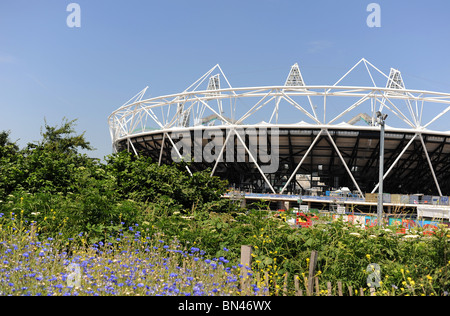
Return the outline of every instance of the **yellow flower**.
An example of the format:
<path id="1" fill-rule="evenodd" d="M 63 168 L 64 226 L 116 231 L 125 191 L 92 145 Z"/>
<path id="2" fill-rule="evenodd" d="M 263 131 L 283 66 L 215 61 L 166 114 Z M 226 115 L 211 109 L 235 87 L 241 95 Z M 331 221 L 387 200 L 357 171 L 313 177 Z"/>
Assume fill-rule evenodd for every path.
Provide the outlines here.
<path id="1" fill-rule="evenodd" d="M 427 279 L 431 281 L 432 279 L 433 278 L 429 275 L 425 276 L 427 277 Z"/>
<path id="2" fill-rule="evenodd" d="M 366 257 L 369 261 L 371 259 L 371 255 L 370 254 L 366 254 Z"/>

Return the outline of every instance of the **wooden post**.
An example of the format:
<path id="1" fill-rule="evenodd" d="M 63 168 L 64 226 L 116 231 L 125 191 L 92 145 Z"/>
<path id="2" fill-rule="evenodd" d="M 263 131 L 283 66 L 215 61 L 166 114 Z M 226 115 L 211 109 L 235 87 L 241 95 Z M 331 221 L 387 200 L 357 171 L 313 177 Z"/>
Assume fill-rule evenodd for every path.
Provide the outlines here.
<path id="1" fill-rule="evenodd" d="M 295 275 L 294 278 L 295 294 L 296 296 L 303 296 L 301 295 L 300 295 L 299 284 L 299 279 L 298 275 Z"/>
<path id="2" fill-rule="evenodd" d="M 278 296 L 278 292 L 279 292 L 277 288 L 277 282 L 275 278 L 273 281 L 275 292 L 275 296 Z"/>
<path id="3" fill-rule="evenodd" d="M 308 295 L 312 295 L 313 291 L 313 282 L 315 275 L 315 270 L 317 262 L 318 252 L 316 251 L 312 251 L 311 254 L 309 266 L 308 284 L 307 293 L 308 291 Z"/>
<path id="4" fill-rule="evenodd" d="M 269 275 L 267 271 L 265 271 L 265 281 L 264 283 L 267 289 L 269 289 L 270 284 L 269 279 Z"/>
<path id="5" fill-rule="evenodd" d="M 364 296 L 364 293 L 363 288 L 360 288 L 360 296 Z"/>
<path id="6" fill-rule="evenodd" d="M 245 269 L 245 267 L 251 267 L 252 258 L 251 253 L 252 255 L 252 247 L 243 245 L 242 247 L 241 245 L 241 263 Z"/>
<path id="7" fill-rule="evenodd" d="M 283 292 L 283 296 L 287 296 L 287 289 L 288 277 L 289 273 L 287 272 L 286 271 L 284 279 Z"/>
<path id="8" fill-rule="evenodd" d="M 338 286 L 338 294 L 339 296 L 343 296 L 342 286 L 342 282 L 340 281 L 339 280 L 337 284 Z"/>
<path id="9" fill-rule="evenodd" d="M 327 289 L 328 291 L 327 296 L 332 296 L 332 289 L 331 282 L 327 282 Z"/>
<path id="10" fill-rule="evenodd" d="M 244 294 L 245 295 L 249 294 L 250 283 L 250 279 L 247 273 L 247 268 L 251 268 L 252 255 L 252 250 L 251 246 L 247 246 L 243 245 L 241 247 L 241 266 L 242 264 L 241 271 L 241 289 Z"/>
<path id="11" fill-rule="evenodd" d="M 262 292 L 263 292 L 262 289 L 263 287 L 261 283 L 261 278 L 259 270 L 256 274 L 256 284 L 259 289 L 259 295 L 257 296 L 261 296 L 263 295 Z"/>
<path id="12" fill-rule="evenodd" d="M 315 277 L 315 281 L 316 295 L 319 296 L 320 294 L 320 290 L 318 277 Z"/>
<path id="13" fill-rule="evenodd" d="M 352 286 L 348 286 L 349 294 L 349 296 L 353 296 L 353 291 Z"/>

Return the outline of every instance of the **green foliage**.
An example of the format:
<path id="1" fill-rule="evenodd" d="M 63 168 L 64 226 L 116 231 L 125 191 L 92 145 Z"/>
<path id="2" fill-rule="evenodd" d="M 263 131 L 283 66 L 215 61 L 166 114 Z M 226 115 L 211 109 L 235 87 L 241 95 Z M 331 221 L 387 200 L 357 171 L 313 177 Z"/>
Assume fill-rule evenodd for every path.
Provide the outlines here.
<path id="1" fill-rule="evenodd" d="M 347 286 L 355 288 L 366 287 L 367 274 L 366 267 L 372 263 L 379 264 L 389 283 L 400 288 L 405 281 L 409 286 L 412 280 L 424 280 L 432 294 L 448 290 L 450 285 L 448 270 L 450 266 L 449 243 L 449 232 L 441 231 L 428 238 L 405 240 L 402 236 L 376 227 L 364 231 L 341 221 L 319 223 L 312 229 L 294 229 L 287 224 L 286 219 L 271 212 L 264 203 L 256 203 L 252 209 L 243 210 L 220 196 L 226 192 L 227 183 L 215 177 L 211 177 L 208 171 L 196 173 L 192 176 L 186 172 L 185 165 L 159 166 L 146 157 L 140 157 L 124 152 L 105 157 L 105 164 L 82 154 L 77 150 L 91 148 L 83 134 L 76 135 L 73 121 L 64 120 L 61 127 L 51 127 L 46 124 L 40 141 L 20 151 L 15 144 L 10 142 L 8 132 L 0 133 L 0 214 L 16 219 L 14 222 L 38 228 L 39 238 L 57 238 L 75 243 L 116 242 L 113 237 L 124 233 L 124 228 L 129 234 L 138 225 L 142 237 L 156 235 L 179 240 L 184 247 L 201 247 L 209 256 L 218 258 L 226 255 L 230 261 L 238 262 L 241 245 L 252 245 L 254 250 L 253 270 L 267 276 L 271 289 L 276 291 L 275 282 L 282 285 L 284 273 L 294 276 L 308 274 L 308 259 L 313 249 L 319 252 L 317 269 L 322 280 L 333 282 L 341 281 Z M 431 286 L 429 280 L 435 280 Z"/>
<path id="2" fill-rule="evenodd" d="M 152 162 L 150 158 L 142 157 L 137 158 L 131 154 L 126 152 L 122 152 L 108 157 L 105 169 L 107 173 L 114 181 L 115 191 L 118 196 L 123 199 L 131 199 L 142 202 L 164 202 L 165 205 L 170 205 L 183 211 L 194 208 L 204 208 L 217 211 L 221 211 L 225 203 L 218 203 L 221 195 L 225 192 L 227 183 L 216 177 L 211 177 L 207 171 L 195 173 L 192 177 L 180 166 L 175 165 L 171 166 L 166 165 L 160 166 Z"/>
<path id="3" fill-rule="evenodd" d="M 75 122 L 64 119 L 61 126 L 52 127 L 45 123 L 41 140 L 20 150 L 8 140 L 9 132 L 0 133 L 0 202 L 0 211 L 15 212 L 22 209 L 25 220 L 38 222 L 42 227 L 42 234 L 48 237 L 58 233 L 68 237 L 84 232 L 91 241 L 104 240 L 119 222 L 128 225 L 145 221 L 146 209 L 159 216 L 171 216 L 174 212 L 185 213 L 193 209 L 204 211 L 226 212 L 230 205 L 219 197 L 226 191 L 226 182 L 210 176 L 208 172 L 196 173 L 191 177 L 181 165 L 159 166 L 146 157 L 136 157 L 130 153 L 124 152 L 106 157 L 106 164 L 78 152 L 80 149 L 88 150 L 92 149 L 83 134 L 77 135 L 74 128 Z"/>

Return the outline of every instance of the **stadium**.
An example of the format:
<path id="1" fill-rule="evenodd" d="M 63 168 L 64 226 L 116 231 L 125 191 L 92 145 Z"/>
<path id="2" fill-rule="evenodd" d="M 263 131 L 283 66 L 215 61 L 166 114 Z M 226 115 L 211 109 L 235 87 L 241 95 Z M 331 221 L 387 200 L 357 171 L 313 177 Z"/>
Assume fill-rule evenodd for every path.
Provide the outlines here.
<path id="1" fill-rule="evenodd" d="M 209 168 L 212 176 L 218 176 L 229 181 L 231 187 L 244 192 L 275 194 L 304 194 L 320 196 L 341 188 L 347 188 L 354 195 L 363 198 L 368 194 L 378 192 L 382 126 L 384 135 L 383 164 L 383 191 L 392 194 L 419 194 L 442 197 L 450 195 L 450 131 L 446 129 L 448 125 L 450 105 L 450 93 L 408 89 L 399 70 L 393 68 L 386 74 L 365 59 L 361 59 L 333 84 L 308 85 L 302 76 L 301 67 L 297 64 L 286 70 L 287 78 L 277 78 L 276 82 L 283 85 L 247 87 L 233 87 L 218 64 L 182 92 L 169 95 L 146 98 L 147 87 L 110 115 L 108 120 L 114 152 L 126 150 L 138 155 L 148 156 L 160 164 L 169 164 L 183 160 L 187 162 L 186 168 L 191 173 Z"/>

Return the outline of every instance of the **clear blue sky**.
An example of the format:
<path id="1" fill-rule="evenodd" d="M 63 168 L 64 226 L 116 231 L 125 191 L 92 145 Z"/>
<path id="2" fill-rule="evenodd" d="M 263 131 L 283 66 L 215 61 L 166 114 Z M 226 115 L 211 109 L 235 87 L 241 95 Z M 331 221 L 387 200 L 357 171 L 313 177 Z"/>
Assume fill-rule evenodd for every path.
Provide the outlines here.
<path id="1" fill-rule="evenodd" d="M 362 0 L 318 0 L 314 1 L 286 0 L 238 0 L 219 1 L 173 0 L 155 1 L 133 0 L 67 0 L 0 0 L 0 130 L 11 130 L 13 140 L 18 140 L 20 146 L 40 138 L 39 132 L 45 117 L 51 126 L 60 123 L 62 118 L 78 119 L 77 131 L 86 131 L 87 138 L 97 150 L 91 156 L 102 158 L 111 152 L 111 144 L 107 122 L 107 116 L 147 85 L 152 96 L 178 92 L 183 90 L 218 62 L 234 86 L 277 85 L 283 83 L 292 64 L 299 62 L 305 81 L 310 84 L 332 84 L 363 57 L 388 74 L 390 67 L 401 69 L 407 88 L 450 92 L 450 0 L 417 1 L 413 0 L 366 1 Z M 381 5 L 381 28 L 368 28 L 366 6 L 373 1 Z M 68 28 L 66 7 L 73 1 L 81 6 L 81 28 Z"/>

